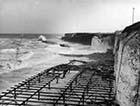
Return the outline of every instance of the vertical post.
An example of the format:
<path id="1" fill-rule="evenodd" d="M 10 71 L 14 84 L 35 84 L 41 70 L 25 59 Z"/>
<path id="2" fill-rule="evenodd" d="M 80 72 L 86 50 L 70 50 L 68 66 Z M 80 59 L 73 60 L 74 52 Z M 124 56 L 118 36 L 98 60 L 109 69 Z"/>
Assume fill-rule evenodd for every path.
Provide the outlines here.
<path id="1" fill-rule="evenodd" d="M 109 94 L 109 101 L 111 98 L 112 86 L 112 82 L 110 78 L 109 81 L 109 85 L 110 89 Z"/>
<path id="2" fill-rule="evenodd" d="M 52 105 L 55 106 L 55 103 Z"/>
<path id="3" fill-rule="evenodd" d="M 72 91 L 72 82 L 70 85 L 70 91 Z"/>
<path id="4" fill-rule="evenodd" d="M 38 100 L 40 100 L 40 92 L 38 90 Z"/>
<path id="5" fill-rule="evenodd" d="M 50 89 L 50 81 L 48 84 L 48 89 Z"/>
<path id="6" fill-rule="evenodd" d="M 65 106 L 65 92 L 63 95 L 63 102 L 64 106 Z"/>
<path id="7" fill-rule="evenodd" d="M 40 74 L 39 72 L 38 79 L 39 84 L 41 82 L 40 79 Z"/>
<path id="8" fill-rule="evenodd" d="M 86 87 L 87 93 L 88 96 L 89 87 L 89 84 L 88 83 Z"/>
<path id="9" fill-rule="evenodd" d="M 16 99 L 16 88 L 14 88 L 14 99 Z"/>
<path id="10" fill-rule="evenodd" d="M 68 73 L 70 73 L 70 68 L 68 68 Z"/>
<path id="11" fill-rule="evenodd" d="M 75 80 L 75 85 L 77 85 L 77 77 Z"/>
<path id="12" fill-rule="evenodd" d="M 84 104 L 85 92 L 83 92 L 82 97 L 82 105 L 84 106 Z"/>
<path id="13" fill-rule="evenodd" d="M 82 73 L 81 72 L 79 78 L 83 77 L 82 76 Z"/>
<path id="14" fill-rule="evenodd" d="M 64 79 L 67 71 L 67 70 L 63 70 L 63 77 Z"/>
<path id="15" fill-rule="evenodd" d="M 59 76 L 57 76 L 56 81 L 57 84 L 59 80 Z"/>
<path id="16" fill-rule="evenodd" d="M 53 69 L 53 77 L 55 74 L 56 69 L 54 67 Z"/>
<path id="17" fill-rule="evenodd" d="M 30 81 L 28 81 L 28 89 L 30 89 Z"/>
<path id="18" fill-rule="evenodd" d="M 45 70 L 45 76 L 48 76 L 48 70 Z"/>
<path id="19" fill-rule="evenodd" d="M 53 106 L 56 106 L 55 100 L 54 98 L 54 102 L 52 103 L 54 103 Z"/>
<path id="20" fill-rule="evenodd" d="M 134 22 L 134 17 L 135 13 L 133 12 L 135 12 L 135 8 L 133 6 L 132 17 L 132 25 Z"/>

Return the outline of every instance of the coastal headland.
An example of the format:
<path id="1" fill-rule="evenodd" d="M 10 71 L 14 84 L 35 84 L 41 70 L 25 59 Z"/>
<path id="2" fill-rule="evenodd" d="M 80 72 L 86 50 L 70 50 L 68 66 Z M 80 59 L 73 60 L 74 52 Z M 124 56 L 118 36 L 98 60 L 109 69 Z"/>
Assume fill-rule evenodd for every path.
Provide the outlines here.
<path id="1" fill-rule="evenodd" d="M 139 36 L 139 23 L 127 27 L 122 31 L 111 33 L 72 33 L 66 34 L 54 44 L 49 44 L 36 40 L 25 40 L 22 44 L 21 54 L 20 54 L 18 59 L 20 59 L 22 63 L 26 62 L 28 59 L 28 64 L 21 68 L 15 68 L 15 69 L 1 74 L 0 77 L 2 79 L 1 84 L 8 84 L 3 87 L 2 95 L 0 97 L 0 104 L 34 106 L 57 106 L 55 105 L 85 106 L 139 106 L 139 90 L 140 86 L 139 63 L 140 63 L 139 46 L 140 39 Z M 16 49 L 1 49 L 1 54 L 4 55 L 8 54 L 9 55 L 15 54 Z M 32 52 L 24 52 L 25 48 L 29 50 L 32 50 Z M 14 86 L 6 91 L 4 91 L 6 88 L 12 86 Z M 3 43 L 7 45 L 4 41 L 0 41 Z M 4 64 L 0 66 L 3 68 Z M 26 43 L 29 46 L 25 46 Z M 12 61 L 10 64 L 12 67 Z M 25 74 L 23 76 L 19 74 Z M 10 43 L 13 44 L 13 41 Z M 49 63 L 52 62 L 52 64 Z"/>

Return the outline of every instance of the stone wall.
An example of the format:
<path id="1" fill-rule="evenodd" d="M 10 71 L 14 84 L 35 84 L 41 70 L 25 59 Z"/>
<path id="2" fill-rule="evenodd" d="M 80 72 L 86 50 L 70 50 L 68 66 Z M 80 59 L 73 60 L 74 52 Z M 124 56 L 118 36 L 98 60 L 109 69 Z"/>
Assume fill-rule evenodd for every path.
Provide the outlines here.
<path id="1" fill-rule="evenodd" d="M 116 79 L 115 85 L 116 87 L 115 86 L 116 99 L 120 106 L 140 106 L 140 32 L 138 31 L 131 31 L 133 32 L 129 32 L 129 34 L 124 33 L 119 36 L 119 35 L 115 38 L 117 39 L 115 43 L 115 47 L 114 53 L 115 51 L 115 68 L 114 66 Z"/>

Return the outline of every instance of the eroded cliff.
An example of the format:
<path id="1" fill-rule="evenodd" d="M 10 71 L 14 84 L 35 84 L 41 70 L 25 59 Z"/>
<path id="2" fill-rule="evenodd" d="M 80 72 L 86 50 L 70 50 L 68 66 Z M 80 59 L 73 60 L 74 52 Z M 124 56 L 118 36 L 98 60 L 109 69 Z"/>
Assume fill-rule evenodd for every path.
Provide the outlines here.
<path id="1" fill-rule="evenodd" d="M 112 49 L 114 44 L 114 41 L 115 33 L 66 33 L 64 37 L 61 37 L 63 38 L 61 39 L 66 41 L 78 43 L 86 45 L 91 45 L 91 46 L 93 50 L 99 52 L 97 51 L 101 52 L 100 51 L 106 52 L 108 48 L 109 49 Z"/>
<path id="2" fill-rule="evenodd" d="M 116 51 L 115 56 L 115 71 L 116 81 L 115 85 L 116 99 L 120 105 L 121 106 L 140 106 L 140 27 L 133 30 L 132 30 L 134 26 L 133 24 L 132 26 L 126 27 L 123 32 L 123 33 L 117 36 L 116 38 L 120 40 L 116 40 L 115 44 L 118 46 L 115 46 Z M 126 29 L 127 28 L 127 31 Z"/>

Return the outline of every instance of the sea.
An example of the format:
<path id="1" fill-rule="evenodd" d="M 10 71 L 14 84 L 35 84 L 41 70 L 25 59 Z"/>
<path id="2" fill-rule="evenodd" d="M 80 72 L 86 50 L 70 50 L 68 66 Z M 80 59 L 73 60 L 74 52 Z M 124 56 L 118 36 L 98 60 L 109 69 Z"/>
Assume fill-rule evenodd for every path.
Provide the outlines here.
<path id="1" fill-rule="evenodd" d="M 92 61 L 88 58 L 83 55 L 88 55 L 93 53 L 95 52 L 91 46 L 92 45 L 85 45 L 76 43 L 68 42 L 61 40 L 61 37 L 65 35 L 61 34 L 45 34 L 39 33 L 41 34 L 0 34 L 0 55 L 1 53 L 0 60 L 1 69 L 0 72 L 0 92 L 4 91 L 12 86 L 13 86 L 26 79 L 44 70 L 45 69 L 64 63 L 68 63 L 69 61 L 74 59 L 86 61 Z M 38 40 L 39 36 L 43 36 L 47 38 L 47 42 L 43 42 Z M 15 60 L 12 58 L 16 58 L 16 55 L 21 62 L 22 61 L 21 63 L 14 63 Z M 19 57 L 16 54 L 20 54 L 20 49 L 22 53 Z M 21 43 L 21 44 L 14 43 L 17 42 L 17 41 Z M 19 49 L 17 49 L 17 46 L 19 46 Z"/>

